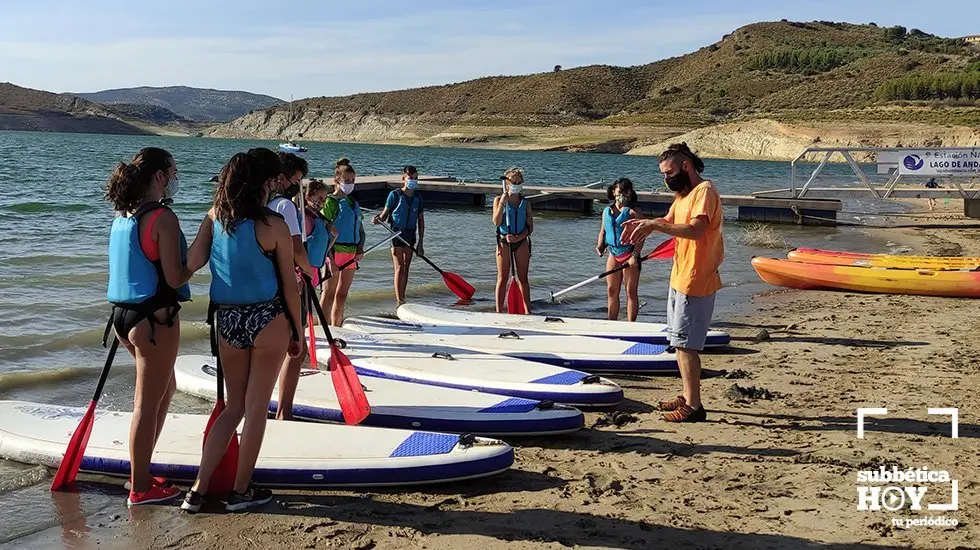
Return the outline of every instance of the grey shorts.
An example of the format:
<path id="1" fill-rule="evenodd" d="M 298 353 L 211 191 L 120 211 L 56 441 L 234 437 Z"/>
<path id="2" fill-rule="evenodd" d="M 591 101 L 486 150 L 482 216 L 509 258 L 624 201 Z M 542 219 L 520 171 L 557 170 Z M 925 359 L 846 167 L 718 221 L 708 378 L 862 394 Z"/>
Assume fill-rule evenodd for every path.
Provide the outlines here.
<path id="1" fill-rule="evenodd" d="M 667 303 L 667 321 L 670 346 L 699 351 L 703 349 L 712 318 L 715 300 L 715 294 L 703 297 L 689 296 L 670 288 Z"/>

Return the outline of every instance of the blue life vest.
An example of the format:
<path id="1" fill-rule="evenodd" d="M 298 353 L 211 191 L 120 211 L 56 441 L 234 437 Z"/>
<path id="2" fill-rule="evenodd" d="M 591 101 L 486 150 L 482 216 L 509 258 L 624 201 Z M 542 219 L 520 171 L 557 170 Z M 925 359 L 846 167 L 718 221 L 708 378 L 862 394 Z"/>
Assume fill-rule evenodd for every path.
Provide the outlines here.
<path id="1" fill-rule="evenodd" d="M 504 212 L 504 218 L 498 228 L 498 235 L 515 235 L 523 232 L 526 228 L 526 221 L 527 210 L 526 201 L 523 197 L 516 208 L 511 205 L 510 201 L 505 201 Z"/>
<path id="2" fill-rule="evenodd" d="M 391 210 L 391 218 L 395 228 L 405 231 L 416 231 L 418 222 L 418 216 L 421 209 L 422 200 L 417 190 L 410 199 L 401 189 L 391 191 L 386 201 L 386 207 Z"/>
<path id="3" fill-rule="evenodd" d="M 324 266 L 330 239 L 330 235 L 326 228 L 326 221 L 318 212 L 311 216 L 313 221 L 312 227 L 308 228 L 307 239 L 305 245 L 310 263 L 315 269 Z"/>
<path id="4" fill-rule="evenodd" d="M 359 244 L 360 238 L 361 222 L 359 214 L 359 203 L 348 196 L 339 201 L 333 197 L 328 197 L 328 201 L 332 200 L 338 202 L 338 213 L 333 222 L 338 231 L 338 236 L 335 245 L 340 245 L 355 246 Z"/>
<path id="5" fill-rule="evenodd" d="M 154 309 L 190 299 L 190 286 L 186 283 L 176 290 L 167 285 L 160 261 L 150 261 L 141 247 L 139 221 L 142 216 L 165 206 L 157 201 L 140 207 L 131 217 L 120 216 L 115 219 L 111 227 L 109 242 L 109 278 L 107 292 L 107 301 L 116 304 L 141 304 L 152 299 L 160 302 L 153 304 Z M 181 261 L 186 264 L 187 250 L 187 241 L 181 230 L 180 235 L 180 247 Z"/>
<path id="6" fill-rule="evenodd" d="M 629 208 L 622 208 L 617 216 L 613 216 L 611 206 L 607 206 L 603 212 L 603 226 L 605 234 L 605 242 L 608 246 L 611 254 L 617 256 L 632 251 L 633 245 L 622 245 L 621 240 L 624 222 L 630 219 L 631 212 Z"/>
<path id="7" fill-rule="evenodd" d="M 214 219 L 210 263 L 212 278 L 210 289 L 210 298 L 213 303 L 224 305 L 237 305 L 261 303 L 271 301 L 277 296 L 279 289 L 278 274 L 273 254 L 265 252 L 258 243 L 255 228 L 255 221 L 248 219 L 236 224 L 232 233 L 227 233 L 220 221 Z"/>

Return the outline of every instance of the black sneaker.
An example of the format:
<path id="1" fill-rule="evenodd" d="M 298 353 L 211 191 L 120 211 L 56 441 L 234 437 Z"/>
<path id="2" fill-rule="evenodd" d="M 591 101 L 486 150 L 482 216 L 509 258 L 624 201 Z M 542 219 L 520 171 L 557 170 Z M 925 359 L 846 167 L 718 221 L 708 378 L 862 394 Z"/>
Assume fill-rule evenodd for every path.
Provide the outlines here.
<path id="1" fill-rule="evenodd" d="M 226 506 L 226 511 L 240 511 L 266 504 L 272 500 L 273 494 L 270 490 L 262 488 L 258 488 L 251 484 L 242 494 L 236 491 L 232 491 L 229 495 Z"/>
<path id="2" fill-rule="evenodd" d="M 181 509 L 189 513 L 197 513 L 201 508 L 205 502 L 206 498 L 204 495 L 189 489 L 185 496 L 184 502 L 181 505 Z"/>

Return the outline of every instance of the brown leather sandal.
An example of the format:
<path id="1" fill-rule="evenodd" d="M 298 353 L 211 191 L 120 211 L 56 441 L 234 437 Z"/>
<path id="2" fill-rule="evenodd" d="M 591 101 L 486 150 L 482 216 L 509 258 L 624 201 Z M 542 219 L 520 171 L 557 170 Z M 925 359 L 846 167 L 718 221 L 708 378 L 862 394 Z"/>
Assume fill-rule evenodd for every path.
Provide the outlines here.
<path id="1" fill-rule="evenodd" d="M 663 416 L 664 420 L 671 422 L 700 422 L 706 420 L 706 412 L 702 405 L 697 409 L 692 409 L 689 405 L 685 404 L 675 410 L 664 415 Z"/>
<path id="2" fill-rule="evenodd" d="M 659 411 L 674 411 L 678 409 L 686 404 L 686 399 L 682 396 L 678 396 L 673 399 L 668 401 L 659 401 Z"/>

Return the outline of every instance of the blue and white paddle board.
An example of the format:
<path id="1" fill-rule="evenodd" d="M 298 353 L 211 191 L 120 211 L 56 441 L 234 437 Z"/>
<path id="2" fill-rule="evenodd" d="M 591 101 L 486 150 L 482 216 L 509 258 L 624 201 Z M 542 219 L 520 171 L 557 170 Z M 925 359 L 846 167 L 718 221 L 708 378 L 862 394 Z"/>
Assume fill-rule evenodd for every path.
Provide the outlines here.
<path id="1" fill-rule="evenodd" d="M 394 342 L 433 345 L 449 345 L 460 348 L 517 358 L 595 373 L 619 373 L 642 374 L 678 372 L 676 354 L 666 352 L 668 346 L 581 336 L 563 335 L 500 328 L 421 325 L 377 317 L 354 317 L 345 321 L 344 327 Z"/>
<path id="2" fill-rule="evenodd" d="M 615 383 L 602 377 L 575 370 L 503 356 L 462 349 L 449 345 L 429 345 L 387 340 L 363 332 L 331 327 L 331 333 L 344 344 L 343 353 L 348 356 L 360 375 L 415 382 L 423 384 L 478 391 L 537 400 L 547 400 L 575 406 L 590 407 L 616 405 L 623 399 L 623 390 Z M 327 362 L 330 351 L 322 327 L 316 326 L 318 357 L 321 363 Z"/>
<path id="3" fill-rule="evenodd" d="M 454 481 L 486 476 L 506 471 L 514 461 L 513 449 L 502 441 L 472 436 L 334 424 L 269 420 L 253 477 L 258 485 L 301 487 L 392 486 Z M 0 401 L 0 458 L 58 468 L 72 434 L 86 410 L 81 408 L 16 401 Z M 170 414 L 158 441 L 151 465 L 151 473 L 173 481 L 192 482 L 200 465 L 203 434 L 209 415 Z M 82 472 L 124 477 L 130 476 L 128 441 L 132 412 L 97 411 L 81 467 Z"/>
<path id="4" fill-rule="evenodd" d="M 503 330 L 517 330 L 624 340 L 668 346 L 667 325 L 658 323 L 617 321 L 557 316 L 514 315 L 437 307 L 411 303 L 398 307 L 397 315 L 402 321 L 419 324 L 495 328 Z M 708 332 L 705 347 L 720 347 L 729 345 L 730 337 L 726 332 L 712 330 Z"/>
<path id="5" fill-rule="evenodd" d="M 584 427 L 584 414 L 573 407 L 554 403 L 415 383 L 398 380 L 363 376 L 361 382 L 372 411 L 361 424 L 367 426 L 500 436 L 546 435 L 572 432 Z M 330 374 L 321 370 L 303 369 L 294 398 L 293 415 L 299 418 L 330 422 L 344 422 Z M 209 400 L 216 399 L 216 373 L 213 356 L 178 356 L 175 367 L 177 390 Z M 273 400 L 269 410 L 275 411 L 277 403 Z M 278 396 L 278 390 L 274 390 L 273 399 Z"/>

